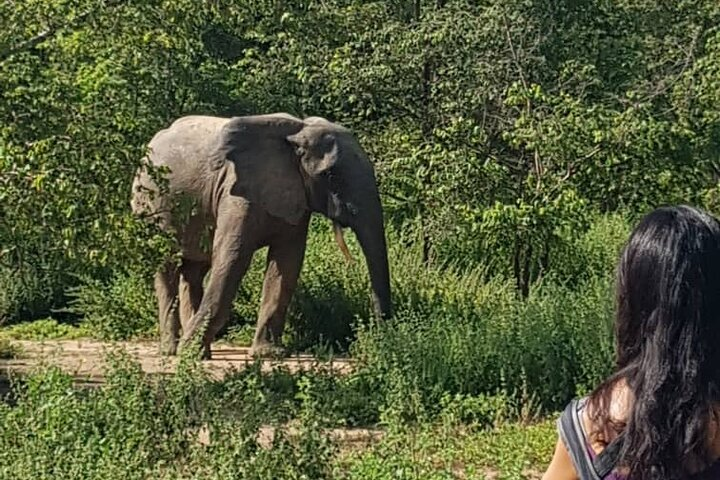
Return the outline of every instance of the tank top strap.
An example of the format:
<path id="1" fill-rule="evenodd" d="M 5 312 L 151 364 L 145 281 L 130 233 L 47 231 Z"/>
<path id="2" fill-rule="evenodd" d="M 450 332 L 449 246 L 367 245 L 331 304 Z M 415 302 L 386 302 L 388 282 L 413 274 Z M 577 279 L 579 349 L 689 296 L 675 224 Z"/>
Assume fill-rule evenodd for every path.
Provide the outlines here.
<path id="1" fill-rule="evenodd" d="M 590 453 L 585 433 L 581 421 L 580 414 L 588 398 L 582 398 L 580 399 L 573 399 L 566 407 L 562 413 L 557 423 L 560 436 L 570 455 L 573 464 L 581 480 L 603 480 L 593 466 L 593 459 Z"/>

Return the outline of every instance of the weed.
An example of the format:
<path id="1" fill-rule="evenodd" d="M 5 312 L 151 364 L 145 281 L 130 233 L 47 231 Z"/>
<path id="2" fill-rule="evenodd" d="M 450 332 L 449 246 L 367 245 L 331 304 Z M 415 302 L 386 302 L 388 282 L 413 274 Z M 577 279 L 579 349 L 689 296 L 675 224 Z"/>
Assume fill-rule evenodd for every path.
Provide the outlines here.
<path id="1" fill-rule="evenodd" d="M 34 268 L 28 265 L 23 265 L 22 268 L 12 269 L 0 265 L 0 326 L 5 322 L 15 322 L 21 320 L 26 320 L 49 314 L 51 306 L 58 301 L 61 296 L 62 287 L 61 283 L 62 279 L 58 275 L 52 276 L 42 269 Z"/>
<path id="2" fill-rule="evenodd" d="M 229 405 L 202 370 L 195 352 L 189 349 L 183 355 L 175 374 L 158 378 L 150 377 L 122 350 L 111 352 L 107 359 L 106 383 L 97 389 L 81 390 L 74 388 L 72 377 L 53 367 L 36 371 L 14 385 L 16 404 L 12 407 L 0 404 L 0 478 L 26 479 L 35 478 L 120 478 L 127 479 L 164 478 L 242 478 L 255 479 L 286 478 L 329 478 L 330 458 L 334 449 L 320 429 L 316 411 L 309 402 L 299 399 L 298 436 L 291 438 L 279 431 L 271 445 L 262 448 L 255 435 L 262 424 L 277 423 L 251 400 L 261 395 L 261 390 L 250 382 L 245 382 L 244 401 Z M 210 445 L 198 442 L 197 433 L 202 426 L 209 434 Z M 238 414 L 228 415 L 231 406 Z"/>
<path id="3" fill-rule="evenodd" d="M 382 401 L 395 410 L 403 407 L 407 418 L 416 417 L 419 409 L 437 415 L 443 395 L 500 396 L 519 400 L 515 412 L 520 415 L 522 399 L 531 400 L 547 411 L 559 408 L 571 397 L 593 385 L 606 374 L 612 363 L 612 300 L 609 281 L 594 280 L 569 288 L 549 284 L 536 288 L 528 300 L 519 299 L 511 288 L 475 281 L 473 275 L 467 273 L 461 277 L 424 275 L 428 282 L 416 286 L 413 301 L 401 305 L 394 319 L 379 325 L 365 324 L 360 328 L 353 352 L 359 363 L 359 371 L 374 382 L 376 394 L 388 399 Z"/>
<path id="4" fill-rule="evenodd" d="M 115 275 L 107 282 L 85 277 L 81 285 L 68 290 L 68 295 L 71 299 L 70 307 L 64 311 L 82 316 L 82 326 L 97 338 L 109 340 L 124 340 L 139 336 L 146 336 L 155 332 L 157 328 L 157 314 L 153 288 L 148 279 L 137 273 Z"/>
<path id="5" fill-rule="evenodd" d="M 233 345 L 246 346 L 251 345 L 254 337 L 255 329 L 254 325 L 234 325 L 228 329 L 226 334 L 224 335 L 223 339 Z"/>
<path id="6" fill-rule="evenodd" d="M 460 427 L 448 428 L 432 424 L 410 428 L 391 434 L 361 453 L 352 452 L 337 459 L 337 468 L 345 473 L 343 479 L 417 479 L 448 480 L 458 478 L 464 478 L 480 480 L 487 478 L 535 478 L 544 470 L 551 456 L 556 438 L 553 421 L 545 421 L 540 423 L 528 426 L 509 424 L 492 429 L 481 429 L 477 430 Z"/>

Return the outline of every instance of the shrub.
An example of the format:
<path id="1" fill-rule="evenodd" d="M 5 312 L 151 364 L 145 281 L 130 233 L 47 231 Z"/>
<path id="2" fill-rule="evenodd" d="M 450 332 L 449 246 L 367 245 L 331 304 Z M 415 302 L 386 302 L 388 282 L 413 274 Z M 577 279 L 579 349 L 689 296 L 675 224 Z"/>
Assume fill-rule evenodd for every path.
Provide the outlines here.
<path id="1" fill-rule="evenodd" d="M 243 415 L 261 416 L 269 421 L 284 422 L 300 414 L 303 405 L 322 413 L 322 423 L 326 426 L 364 426 L 376 423 L 379 418 L 380 397 L 372 389 L 372 382 L 361 374 L 338 375 L 318 363 L 312 371 L 291 373 L 287 368 L 278 366 L 265 373 L 258 361 L 242 370 L 235 372 L 213 386 L 214 391 L 213 395 L 223 403 L 232 416 Z"/>
<path id="2" fill-rule="evenodd" d="M 383 404 L 405 411 L 400 415 L 409 418 L 417 416 L 419 411 L 438 413 L 443 395 L 501 395 L 517 401 L 518 409 L 534 403 L 546 410 L 558 408 L 579 391 L 584 391 L 608 373 L 612 358 L 612 298 L 607 280 L 591 280 L 572 289 L 554 285 L 542 285 L 525 301 L 519 299 L 511 286 L 470 280 L 478 276 L 471 273 L 457 278 L 450 274 L 433 276 L 426 290 L 413 301 L 402 304 L 394 320 L 381 325 L 365 325 L 360 330 L 354 353 L 360 361 L 360 371 L 373 381 L 378 395 L 386 397 Z"/>
<path id="3" fill-rule="evenodd" d="M 36 318 L 50 313 L 50 309 L 62 295 L 62 281 L 27 265 L 19 269 L 12 269 L 5 267 L 0 267 L 0 324 Z"/>
<path id="4" fill-rule="evenodd" d="M 3 330 L 3 334 L 8 337 L 19 340 L 40 340 L 63 339 L 74 339 L 89 336 L 89 332 L 84 328 L 79 327 L 64 323 L 59 323 L 57 320 L 50 318 L 17 324 Z"/>
<path id="5" fill-rule="evenodd" d="M 629 236 L 631 228 L 630 215 L 623 213 L 595 215 L 588 229 L 571 244 L 551 258 L 549 276 L 553 281 L 571 284 L 578 281 L 594 278 L 612 276 L 622 247 Z"/>
<path id="6" fill-rule="evenodd" d="M 73 378 L 54 367 L 37 371 L 15 386 L 16 404 L 12 407 L 0 402 L 0 478 L 26 479 L 45 478 L 121 478 L 130 480 L 152 478 L 168 479 L 177 478 L 219 479 L 228 477 L 267 480 L 275 478 L 329 478 L 333 448 L 318 428 L 315 411 L 305 402 L 300 402 L 298 438 L 291 438 L 279 431 L 271 445 L 262 449 L 256 437 L 258 427 L 270 419 L 251 402 L 238 403 L 230 410 L 209 379 L 192 356 L 195 352 L 184 355 L 175 374 L 156 378 L 149 377 L 126 353 L 114 352 L 109 357 L 105 384 L 95 389 L 81 390 L 73 388 Z M 210 445 L 201 444 L 197 437 L 200 426 L 209 433 Z M 247 383 L 246 398 L 259 395 L 260 391 Z"/>
<path id="7" fill-rule="evenodd" d="M 22 353 L 22 348 L 15 344 L 11 342 L 8 338 L 4 337 L 0 337 L 0 359 L 11 359 L 18 358 Z"/>
<path id="8" fill-rule="evenodd" d="M 66 311 L 80 315 L 82 327 L 94 337 L 109 340 L 124 340 L 141 335 L 153 334 L 157 327 L 157 311 L 153 289 L 146 277 L 135 273 L 115 274 L 108 282 L 90 278 L 84 278 L 80 286 L 69 289 L 70 306 Z"/>

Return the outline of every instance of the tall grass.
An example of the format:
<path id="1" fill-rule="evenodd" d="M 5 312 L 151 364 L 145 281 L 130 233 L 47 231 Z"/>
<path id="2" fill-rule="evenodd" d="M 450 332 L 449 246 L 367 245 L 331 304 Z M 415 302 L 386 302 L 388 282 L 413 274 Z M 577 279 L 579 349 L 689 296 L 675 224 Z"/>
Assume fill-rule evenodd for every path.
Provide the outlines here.
<path id="1" fill-rule="evenodd" d="M 236 478 L 259 480 L 414 478 L 485 478 L 484 473 L 495 472 L 502 478 L 524 478 L 520 473 L 528 466 L 544 465 L 555 441 L 552 421 L 527 428 L 507 424 L 496 430 L 458 428 L 453 423 L 443 422 L 390 431 L 358 452 L 350 445 L 340 448 L 322 427 L 329 419 L 329 401 L 343 398 L 353 381 L 322 374 L 292 374 L 280 370 L 264 375 L 257 364 L 222 381 L 209 381 L 195 361 L 185 356 L 175 374 L 158 377 L 147 376 L 127 355 L 111 353 L 105 384 L 89 391 L 73 387 L 73 379 L 56 368 L 38 370 L 15 385 L 13 405 L 0 402 L 0 479 L 69 479 L 217 479 Z M 260 427 L 274 427 L 274 438 L 258 436 Z"/>
<path id="2" fill-rule="evenodd" d="M 415 394 L 421 405 L 407 406 L 437 413 L 444 395 L 499 396 L 517 401 L 518 408 L 533 404 L 546 410 L 560 407 L 571 397 L 587 390 L 608 373 L 612 360 L 612 306 L 608 281 L 593 280 L 573 290 L 552 285 L 537 288 L 526 301 L 519 299 L 509 285 L 484 284 L 478 288 L 465 284 L 451 283 L 453 289 L 439 302 L 437 297 L 424 298 L 415 309 L 401 309 L 391 322 L 361 328 L 353 352 L 360 361 L 362 374 L 375 380 L 376 390 L 389 397 L 399 385 L 408 390 L 399 397 L 410 398 Z"/>
<path id="3" fill-rule="evenodd" d="M 378 325 L 366 324 L 359 329 L 353 352 L 362 365 L 360 373 L 384 399 L 381 403 L 407 417 L 438 412 L 449 394 L 460 399 L 503 397 L 502 408 L 514 410 L 516 416 L 531 407 L 547 411 L 561 407 L 571 397 L 587 392 L 611 370 L 613 354 L 613 270 L 619 250 L 627 235 L 628 225 L 622 216 L 601 216 L 586 234 L 579 238 L 576 245 L 553 260 L 553 271 L 534 287 L 527 299 L 520 298 L 511 281 L 500 278 L 488 279 L 482 267 L 439 269 L 428 268 L 418 261 L 419 251 L 397 249 L 393 253 L 393 289 L 397 312 L 392 321 Z"/>

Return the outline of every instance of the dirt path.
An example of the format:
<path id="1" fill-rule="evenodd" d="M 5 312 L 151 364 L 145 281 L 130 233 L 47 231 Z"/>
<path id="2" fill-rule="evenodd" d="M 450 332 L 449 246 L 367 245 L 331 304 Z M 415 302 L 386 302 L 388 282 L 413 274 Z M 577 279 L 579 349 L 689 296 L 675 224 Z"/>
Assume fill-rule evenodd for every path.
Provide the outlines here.
<path id="1" fill-rule="evenodd" d="M 0 360 L 0 376 L 29 371 L 42 364 L 56 365 L 74 376 L 81 382 L 93 383 L 102 381 L 104 369 L 104 355 L 110 348 L 119 347 L 123 349 L 139 362 L 145 372 L 152 373 L 170 373 L 174 371 L 177 363 L 177 357 L 164 357 L 159 355 L 156 342 L 124 342 L 108 343 L 91 340 L 82 340 L 12 341 L 22 349 L 21 358 L 9 360 Z M 214 378 L 222 378 L 228 373 L 244 368 L 254 360 L 248 355 L 248 348 L 218 344 L 213 346 L 213 359 L 201 362 L 205 369 Z M 351 369 L 351 361 L 345 357 L 326 362 L 317 359 L 310 355 L 295 355 L 281 360 L 263 360 L 262 369 L 268 371 L 276 367 L 281 366 L 293 372 L 315 369 L 327 369 L 346 374 Z"/>

